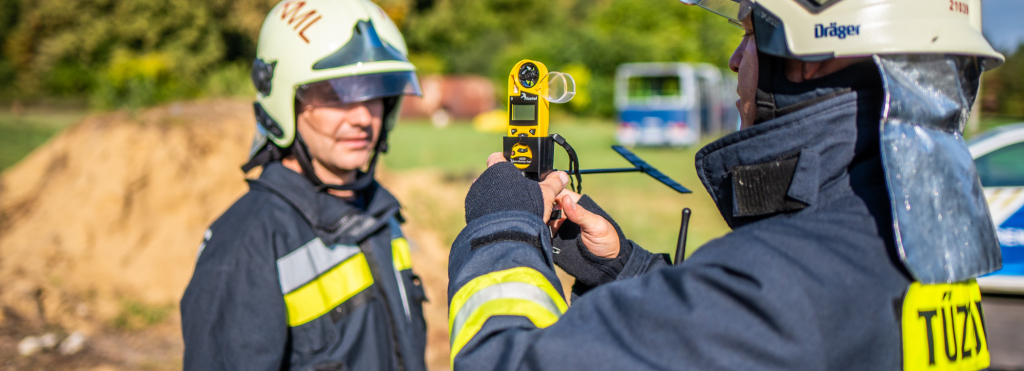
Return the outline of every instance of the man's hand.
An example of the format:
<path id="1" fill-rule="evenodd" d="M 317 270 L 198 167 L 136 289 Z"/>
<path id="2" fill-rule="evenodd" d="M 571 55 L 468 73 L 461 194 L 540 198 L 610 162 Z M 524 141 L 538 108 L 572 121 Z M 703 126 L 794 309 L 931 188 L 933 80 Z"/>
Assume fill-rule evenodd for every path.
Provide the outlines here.
<path id="1" fill-rule="evenodd" d="M 613 219 L 588 196 L 582 196 L 569 190 L 564 190 L 557 199 L 556 206 L 561 208 L 566 218 L 548 223 L 553 228 L 557 228 L 557 232 L 553 232 L 552 244 L 555 249 L 554 263 L 576 279 L 573 289 L 574 294 L 581 295 L 593 288 L 609 282 L 615 281 L 632 257 L 632 243 L 628 241 Z"/>
<path id="2" fill-rule="evenodd" d="M 577 279 L 573 291 L 581 294 L 592 288 L 615 280 L 631 256 L 631 245 L 608 214 L 589 198 L 563 188 L 570 179 L 565 172 L 552 173 L 539 183 L 539 192 L 536 183 L 523 177 L 506 161 L 501 153 L 494 153 L 487 158 L 488 169 L 475 182 L 467 196 L 467 224 L 477 215 L 505 210 L 525 210 L 539 216 L 552 228 L 553 246 L 558 248 L 554 257 L 555 264 Z M 555 220 L 548 221 L 553 207 L 561 208 L 563 217 Z M 499 189 L 506 195 L 510 192 L 521 196 L 514 199 L 492 195 Z M 540 216 L 541 206 L 537 203 L 543 203 L 543 212 Z"/>
<path id="3" fill-rule="evenodd" d="M 487 159 L 487 166 L 488 168 L 498 163 L 502 162 L 506 162 L 506 161 L 502 152 L 495 152 L 490 155 Z"/>
<path id="4" fill-rule="evenodd" d="M 579 225 L 581 240 L 590 252 L 596 256 L 604 258 L 614 258 L 618 255 L 620 248 L 620 242 L 617 232 L 609 221 L 576 204 L 582 196 L 564 187 L 569 181 L 568 174 L 560 171 L 551 174 L 540 183 L 545 205 L 544 220 L 556 232 L 561 225 L 567 220 Z M 487 160 L 488 167 L 506 161 L 501 152 L 491 153 Z M 554 204 L 563 210 L 563 215 L 561 219 L 548 221 Z"/>
<path id="5" fill-rule="evenodd" d="M 543 197 L 544 209 L 542 218 L 546 224 L 550 217 L 556 197 L 564 190 L 565 186 L 569 181 L 569 177 L 567 173 L 560 171 L 549 174 L 543 181 L 539 183 Z M 507 162 L 501 152 L 491 153 L 487 160 L 488 169 L 494 165 L 503 162 Z"/>
<path id="6" fill-rule="evenodd" d="M 604 258 L 614 258 L 618 256 L 620 249 L 620 240 L 617 232 L 611 223 L 604 218 L 586 209 L 577 203 L 582 196 L 568 189 L 563 189 L 556 200 L 556 204 L 563 212 L 564 218 L 549 223 L 555 231 L 567 220 L 576 224 L 580 227 L 580 237 L 584 245 L 593 255 Z"/>

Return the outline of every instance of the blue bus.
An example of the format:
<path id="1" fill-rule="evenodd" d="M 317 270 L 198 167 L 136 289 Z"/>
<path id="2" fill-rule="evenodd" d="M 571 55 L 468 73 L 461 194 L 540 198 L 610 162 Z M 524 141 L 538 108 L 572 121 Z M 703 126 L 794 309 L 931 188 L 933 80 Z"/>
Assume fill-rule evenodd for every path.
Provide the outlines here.
<path id="1" fill-rule="evenodd" d="M 617 132 L 617 141 L 624 146 L 686 146 L 698 144 L 702 137 L 719 135 L 736 130 L 738 122 L 738 115 L 734 103 L 737 98 L 735 91 L 736 80 L 730 73 L 725 79 L 719 69 L 707 64 L 673 63 L 631 63 L 621 65 L 617 68 L 615 86 L 615 103 L 618 113 L 619 126 Z"/>

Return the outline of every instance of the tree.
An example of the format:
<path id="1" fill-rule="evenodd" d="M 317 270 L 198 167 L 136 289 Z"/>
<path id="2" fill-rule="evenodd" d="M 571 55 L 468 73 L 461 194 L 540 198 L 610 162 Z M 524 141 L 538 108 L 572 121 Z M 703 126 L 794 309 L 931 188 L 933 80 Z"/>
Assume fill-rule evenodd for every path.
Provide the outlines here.
<path id="1" fill-rule="evenodd" d="M 1002 66 L 983 74 L 983 83 L 982 108 L 986 114 L 1020 118 L 1024 118 L 1024 42 L 1012 53 L 1004 53 L 1006 60 Z"/>
<path id="2" fill-rule="evenodd" d="M 723 19 L 700 9 L 669 1 L 640 0 L 596 1 L 568 0 L 545 1 L 525 0 L 439 0 L 432 8 L 411 16 L 404 30 L 415 58 L 423 54 L 443 63 L 442 72 L 480 74 L 488 76 L 499 86 L 505 85 L 510 68 L 521 59 L 535 59 L 543 62 L 553 70 L 573 68 L 591 75 L 587 86 L 578 86 L 590 99 L 591 104 L 567 107 L 575 112 L 608 116 L 615 113 L 612 101 L 615 68 L 622 63 L 635 62 L 668 61 L 708 62 L 724 67 L 733 48 L 738 44 L 741 31 L 730 25 Z"/>

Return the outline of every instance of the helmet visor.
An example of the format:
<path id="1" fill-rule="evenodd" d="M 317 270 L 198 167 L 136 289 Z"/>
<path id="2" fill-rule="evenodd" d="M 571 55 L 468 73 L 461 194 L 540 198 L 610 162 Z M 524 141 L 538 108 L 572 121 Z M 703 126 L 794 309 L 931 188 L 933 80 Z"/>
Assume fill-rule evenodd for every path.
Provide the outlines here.
<path id="1" fill-rule="evenodd" d="M 366 101 L 386 97 L 409 95 L 422 96 L 421 90 L 416 75 L 413 71 L 398 71 L 363 75 L 347 76 L 300 85 L 296 92 L 296 97 L 303 105 L 324 106 L 336 106 Z"/>
<path id="2" fill-rule="evenodd" d="M 745 18 L 750 12 L 750 1 L 734 0 L 680 0 L 683 4 L 696 5 L 726 18 L 732 24 L 738 27 L 742 28 L 741 20 Z"/>

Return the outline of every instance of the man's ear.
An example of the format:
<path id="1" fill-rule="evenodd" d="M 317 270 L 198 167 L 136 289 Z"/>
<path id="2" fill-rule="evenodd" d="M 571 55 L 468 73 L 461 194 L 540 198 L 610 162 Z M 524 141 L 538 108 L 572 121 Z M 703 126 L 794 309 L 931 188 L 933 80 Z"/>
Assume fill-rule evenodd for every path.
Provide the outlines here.
<path id="1" fill-rule="evenodd" d="M 871 57 L 857 57 L 855 58 L 847 57 L 835 58 L 817 62 L 794 61 L 793 65 L 787 65 L 787 78 L 792 79 L 796 77 L 800 77 L 804 81 L 820 78 L 831 74 L 846 68 L 854 64 L 871 60 Z M 798 70 L 800 75 L 796 76 Z"/>
<path id="2" fill-rule="evenodd" d="M 799 83 L 822 76 L 817 75 L 822 72 L 822 68 L 823 62 L 807 62 L 795 59 L 785 59 L 784 66 L 784 73 L 787 80 L 794 83 Z"/>
<path id="3" fill-rule="evenodd" d="M 814 79 L 823 76 L 817 76 L 821 69 L 823 62 L 805 62 L 801 61 L 802 65 L 801 69 L 802 71 L 802 76 L 804 81 Z"/>

